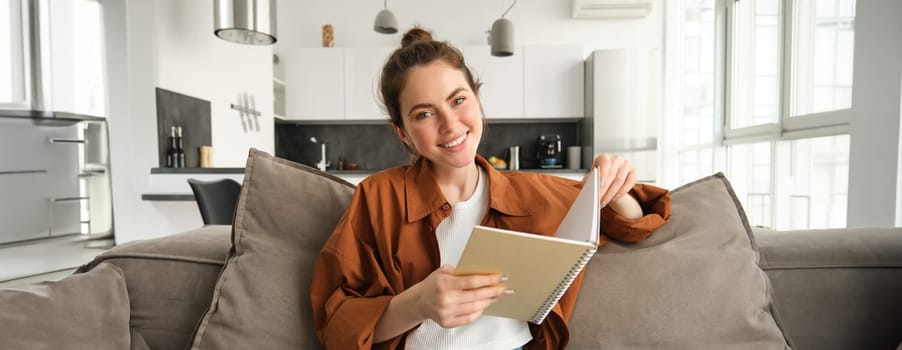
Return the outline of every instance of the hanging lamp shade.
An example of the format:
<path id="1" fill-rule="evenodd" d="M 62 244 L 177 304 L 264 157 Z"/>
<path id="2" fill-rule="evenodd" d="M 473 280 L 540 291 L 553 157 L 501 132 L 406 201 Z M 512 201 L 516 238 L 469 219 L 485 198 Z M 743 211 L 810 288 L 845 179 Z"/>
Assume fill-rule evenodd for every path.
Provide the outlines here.
<path id="1" fill-rule="evenodd" d="M 214 35 L 230 42 L 252 45 L 270 45 L 276 43 L 276 0 L 214 0 Z"/>
<path id="2" fill-rule="evenodd" d="M 379 33 L 388 34 L 393 34 L 398 32 L 398 23 L 396 18 L 394 14 L 389 10 L 385 8 L 378 13 L 375 19 L 374 24 L 374 30 Z"/>
<path id="3" fill-rule="evenodd" d="M 503 57 L 512 56 L 514 52 L 514 32 L 513 23 L 509 20 L 505 18 L 500 18 L 493 23 L 490 35 L 491 56 Z"/>

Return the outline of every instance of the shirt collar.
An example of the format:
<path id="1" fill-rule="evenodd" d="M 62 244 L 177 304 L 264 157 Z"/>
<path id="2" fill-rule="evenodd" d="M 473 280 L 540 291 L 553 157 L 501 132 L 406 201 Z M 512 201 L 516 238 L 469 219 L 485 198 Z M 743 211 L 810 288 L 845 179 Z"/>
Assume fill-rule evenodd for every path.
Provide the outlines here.
<path id="1" fill-rule="evenodd" d="M 405 195 L 408 223 L 418 221 L 437 210 L 447 202 L 435 180 L 435 176 L 428 160 L 420 156 L 415 163 L 407 169 L 405 176 Z M 529 216 L 534 212 L 525 206 L 525 202 L 521 200 L 518 190 L 514 188 L 506 176 L 494 168 L 481 156 L 477 155 L 475 159 L 476 164 L 485 170 L 488 176 L 489 196 L 489 208 L 511 216 Z"/>

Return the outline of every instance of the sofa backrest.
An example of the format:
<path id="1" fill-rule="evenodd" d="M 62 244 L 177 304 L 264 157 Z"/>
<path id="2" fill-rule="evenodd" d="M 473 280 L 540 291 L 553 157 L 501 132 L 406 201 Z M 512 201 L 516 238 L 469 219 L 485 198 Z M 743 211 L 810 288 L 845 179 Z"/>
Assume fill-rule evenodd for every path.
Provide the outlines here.
<path id="1" fill-rule="evenodd" d="M 760 264 L 768 275 L 773 287 L 776 309 L 789 336 L 798 349 L 895 349 L 902 341 L 902 228 L 852 228 L 844 229 L 796 231 L 773 231 L 756 229 L 755 233 L 761 256 Z"/>
<path id="2" fill-rule="evenodd" d="M 96 257 L 92 262 L 81 267 L 77 272 L 86 272 L 104 261 L 117 266 L 124 272 L 131 308 L 130 326 L 133 337 L 140 336 L 152 350 L 183 350 L 192 338 L 197 324 L 205 311 L 209 308 L 213 293 L 213 288 L 221 272 L 230 244 L 231 226 L 207 226 L 202 228 L 157 239 L 131 242 L 121 245 Z"/>

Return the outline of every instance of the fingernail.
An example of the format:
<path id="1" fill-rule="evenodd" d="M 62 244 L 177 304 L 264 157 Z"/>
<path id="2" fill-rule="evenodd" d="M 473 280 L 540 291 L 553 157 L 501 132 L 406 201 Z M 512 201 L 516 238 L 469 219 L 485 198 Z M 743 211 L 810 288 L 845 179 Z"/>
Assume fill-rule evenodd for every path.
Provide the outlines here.
<path id="1" fill-rule="evenodd" d="M 607 204 L 607 202 L 603 201 L 601 203 L 602 208 L 603 206 L 604 208 Z"/>
<path id="2" fill-rule="evenodd" d="M 501 276 L 499 280 L 501 281 L 499 282 L 505 282 L 509 280 L 510 279 L 506 276 Z"/>
<path id="3" fill-rule="evenodd" d="M 506 289 L 503 294 L 506 295 L 510 295 L 514 294 L 514 291 L 511 289 Z"/>

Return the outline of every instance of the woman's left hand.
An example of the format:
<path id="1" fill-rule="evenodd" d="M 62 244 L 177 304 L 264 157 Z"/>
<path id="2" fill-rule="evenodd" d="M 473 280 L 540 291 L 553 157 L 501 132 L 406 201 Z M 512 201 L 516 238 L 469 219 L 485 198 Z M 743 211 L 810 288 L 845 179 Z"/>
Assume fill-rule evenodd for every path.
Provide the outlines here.
<path id="1" fill-rule="evenodd" d="M 629 190 L 632 189 L 636 182 L 636 170 L 628 161 L 615 155 L 605 154 L 601 154 L 595 158 L 592 168 L 598 168 L 599 180 L 599 188 L 601 205 L 604 206 L 628 193 Z"/>

